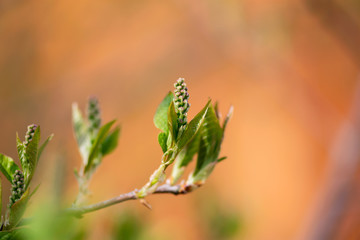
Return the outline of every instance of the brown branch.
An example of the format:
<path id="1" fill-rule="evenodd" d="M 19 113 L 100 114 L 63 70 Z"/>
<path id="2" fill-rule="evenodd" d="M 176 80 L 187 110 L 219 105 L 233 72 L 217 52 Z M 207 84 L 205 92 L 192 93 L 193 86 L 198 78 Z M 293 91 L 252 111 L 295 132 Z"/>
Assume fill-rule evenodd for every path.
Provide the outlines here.
<path id="1" fill-rule="evenodd" d="M 74 207 L 70 208 L 65 211 L 68 214 L 80 217 L 84 214 L 102 209 L 116 204 L 130 200 L 134 200 L 139 199 L 137 196 L 137 190 L 132 191 L 107 200 L 86 206 L 78 207 Z M 153 194 L 171 194 L 175 195 L 186 194 L 190 192 L 195 189 L 193 186 L 188 186 L 184 188 L 180 185 L 176 185 L 164 184 L 157 188 Z"/>

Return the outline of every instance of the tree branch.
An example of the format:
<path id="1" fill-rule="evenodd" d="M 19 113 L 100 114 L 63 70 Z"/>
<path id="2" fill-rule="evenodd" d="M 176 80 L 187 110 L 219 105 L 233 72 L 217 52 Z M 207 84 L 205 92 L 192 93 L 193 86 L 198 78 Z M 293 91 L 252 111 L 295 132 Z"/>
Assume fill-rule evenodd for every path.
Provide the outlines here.
<path id="1" fill-rule="evenodd" d="M 86 206 L 78 207 L 72 207 L 65 210 L 66 213 L 72 215 L 79 217 L 80 217 L 84 214 L 102 209 L 116 204 L 130 200 L 134 200 L 139 199 L 136 194 L 139 190 L 135 190 L 130 192 L 129 192 L 107 200 Z M 185 194 L 186 194 L 190 192 L 195 189 L 195 186 L 188 186 L 184 187 L 181 185 L 177 185 L 163 184 L 157 188 L 153 194 L 166 194 L 164 193 L 176 195 Z"/>

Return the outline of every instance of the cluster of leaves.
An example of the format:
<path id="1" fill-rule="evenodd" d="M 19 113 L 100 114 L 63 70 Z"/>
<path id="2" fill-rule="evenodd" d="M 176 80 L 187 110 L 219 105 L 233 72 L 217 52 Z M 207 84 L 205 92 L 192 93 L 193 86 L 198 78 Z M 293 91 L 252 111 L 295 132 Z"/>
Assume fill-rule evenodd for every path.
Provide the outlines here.
<path id="1" fill-rule="evenodd" d="M 212 105 L 210 99 L 198 114 L 187 124 L 186 114 L 190 106 L 188 102 L 189 95 L 184 80 L 180 78 L 175 84 L 175 95 L 171 92 L 168 93 L 158 107 L 154 117 L 154 123 L 157 128 L 161 130 L 158 136 L 158 141 L 164 153 L 160 167 L 154 173 L 150 178 L 150 181 L 138 192 L 138 197 L 142 198 L 155 191 L 157 185 L 165 180 L 165 169 L 175 161 L 171 178 L 171 184 L 175 184 L 183 174 L 184 170 L 197 154 L 197 162 L 194 170 L 187 180 L 186 187 L 194 188 L 203 184 L 209 176 L 217 163 L 226 158 L 218 158 L 222 141 L 224 136 L 225 127 L 232 114 L 232 107 L 221 126 L 220 123 L 220 115 L 218 111 L 217 104 Z"/>
<path id="2" fill-rule="evenodd" d="M 0 154 L 0 170 L 11 184 L 12 182 L 12 191 L 6 213 L 2 216 L 0 237 L 7 235 L 9 235 L 9 231 L 17 226 L 23 215 L 30 197 L 33 195 L 37 188 L 32 193 L 29 186 L 39 161 L 41 155 L 48 142 L 52 139 L 53 135 L 49 136 L 42 145 L 39 146 L 40 140 L 40 126 L 33 124 L 28 127 L 28 130 L 25 136 L 25 140 L 23 143 L 17 135 L 17 149 L 20 162 L 20 167 L 16 164 L 12 158 L 3 154 Z M 1 197 L 1 182 L 0 185 L 0 209 L 2 208 Z"/>
<path id="3" fill-rule="evenodd" d="M 104 156 L 110 154 L 117 146 L 121 127 L 117 126 L 113 129 L 111 129 L 116 120 L 111 121 L 101 126 L 101 120 L 99 104 L 97 98 L 91 97 L 88 102 L 86 120 L 83 116 L 76 103 L 73 104 L 72 113 L 74 132 L 82 159 L 82 165 L 79 171 L 75 170 L 75 174 L 79 183 L 81 193 L 85 196 L 88 190 L 87 185 L 92 175 L 101 163 Z"/>
<path id="4" fill-rule="evenodd" d="M 217 163 L 227 158 L 225 157 L 218 158 L 224 136 L 226 125 L 232 114 L 232 107 L 226 117 L 222 125 L 220 125 L 220 114 L 218 110 L 217 104 L 209 106 L 203 124 L 193 138 L 184 148 L 179 154 L 173 169 L 172 182 L 176 182 L 186 167 L 191 161 L 195 154 L 197 154 L 197 159 L 195 169 L 189 177 L 187 183 L 189 185 L 197 185 L 199 186 L 203 184 L 209 176 Z"/>

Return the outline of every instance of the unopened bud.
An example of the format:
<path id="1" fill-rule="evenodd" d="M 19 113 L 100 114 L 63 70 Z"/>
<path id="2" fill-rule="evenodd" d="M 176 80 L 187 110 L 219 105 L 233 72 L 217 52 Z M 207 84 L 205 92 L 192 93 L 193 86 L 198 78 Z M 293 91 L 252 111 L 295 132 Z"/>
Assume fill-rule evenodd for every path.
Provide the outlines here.
<path id="1" fill-rule="evenodd" d="M 19 170 L 16 170 L 13 176 L 12 185 L 12 189 L 9 203 L 8 207 L 10 208 L 15 202 L 19 200 L 24 193 L 25 189 L 24 188 L 24 177 L 23 173 Z"/>
<path id="2" fill-rule="evenodd" d="M 185 125 L 187 124 L 187 120 L 186 115 L 189 109 L 190 105 L 188 102 L 189 95 L 187 91 L 187 86 L 183 78 L 179 78 L 175 84 L 174 83 L 175 89 L 175 96 L 174 100 L 175 110 L 178 116 L 178 121 L 180 125 Z"/>
<path id="3" fill-rule="evenodd" d="M 27 131 L 25 137 L 25 141 L 23 143 L 25 146 L 26 148 L 30 142 L 31 142 L 36 130 L 38 126 L 36 124 L 32 124 L 27 127 Z"/>

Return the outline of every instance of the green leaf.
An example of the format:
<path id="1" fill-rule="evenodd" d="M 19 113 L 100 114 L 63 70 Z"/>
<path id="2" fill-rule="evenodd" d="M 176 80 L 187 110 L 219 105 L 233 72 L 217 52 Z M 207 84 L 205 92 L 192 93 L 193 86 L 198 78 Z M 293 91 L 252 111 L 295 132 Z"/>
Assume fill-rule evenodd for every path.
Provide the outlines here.
<path id="1" fill-rule="evenodd" d="M 26 185 L 28 185 L 31 180 L 32 177 L 36 168 L 38 156 L 38 148 L 40 140 L 40 136 L 41 132 L 40 130 L 40 126 L 38 126 L 35 131 L 31 141 L 30 141 L 25 149 L 25 163 L 24 165 L 21 161 L 23 172 L 24 170 L 24 174 L 26 181 Z"/>
<path id="2" fill-rule="evenodd" d="M 118 127 L 117 127 L 109 133 L 104 140 L 101 145 L 101 154 L 104 156 L 111 153 L 117 147 L 118 143 L 119 136 L 120 132 L 120 128 Z"/>
<path id="3" fill-rule="evenodd" d="M 161 130 L 165 133 L 167 133 L 169 128 L 168 127 L 168 110 L 171 103 L 173 99 L 173 95 L 172 92 L 169 92 L 162 101 L 159 105 L 154 116 L 154 117 L 153 121 L 156 127 Z"/>
<path id="4" fill-rule="evenodd" d="M 40 147 L 38 150 L 37 162 L 37 164 L 43 151 L 47 145 L 52 139 L 54 136 L 54 134 L 51 134 Z"/>
<path id="5" fill-rule="evenodd" d="M 82 156 L 84 165 L 86 165 L 89 157 L 89 153 L 91 146 L 91 142 L 90 137 L 87 130 L 88 128 L 87 123 L 85 122 L 80 110 L 79 109 L 77 104 L 73 102 L 72 109 L 72 118 L 74 134 L 79 147 L 79 149 L 81 156 Z"/>
<path id="6" fill-rule="evenodd" d="M 178 148 L 181 149 L 189 142 L 191 141 L 191 140 L 199 130 L 204 121 L 206 115 L 210 105 L 211 101 L 210 99 L 205 106 L 190 122 L 182 135 L 177 144 Z"/>
<path id="7" fill-rule="evenodd" d="M 15 233 L 12 229 L 11 231 L 1 231 L 0 234 L 0 240 L 8 240 L 13 239 L 13 235 L 14 236 L 16 232 Z"/>
<path id="8" fill-rule="evenodd" d="M 218 163 L 228 158 L 225 156 L 223 157 L 222 157 L 218 159 L 217 160 Z"/>
<path id="9" fill-rule="evenodd" d="M 110 122 L 101 127 L 91 148 L 89 157 L 85 169 L 85 173 L 89 171 L 93 166 L 94 159 L 99 157 L 100 149 L 101 145 L 105 139 L 112 126 L 115 122 L 117 120 L 114 120 Z"/>
<path id="10" fill-rule="evenodd" d="M 26 209 L 29 198 L 29 187 L 24 193 L 21 198 L 12 205 L 10 209 L 9 221 L 9 225 L 5 228 L 10 229 L 14 227 L 18 224 L 22 217 Z"/>
<path id="11" fill-rule="evenodd" d="M 185 146 L 181 152 L 183 152 L 183 157 L 180 163 L 180 165 L 181 167 L 186 166 L 190 163 L 194 156 L 198 151 L 199 149 L 200 139 L 200 135 L 198 132 L 193 139 Z"/>
<path id="12" fill-rule="evenodd" d="M 171 184 L 175 184 L 178 180 L 183 174 L 185 170 L 185 168 L 192 160 L 195 154 L 198 152 L 200 139 L 199 131 L 195 136 L 180 152 L 177 156 L 175 160 L 174 166 L 172 171 L 171 180 Z"/>
<path id="13" fill-rule="evenodd" d="M 164 154 L 167 150 L 167 143 L 168 135 L 166 133 L 162 132 L 160 133 L 159 133 L 158 137 L 158 141 L 162 149 L 162 150 Z"/>
<path id="14" fill-rule="evenodd" d="M 36 193 L 40 186 L 40 184 L 38 184 L 32 192 L 31 192 L 29 197 L 31 197 Z"/>
<path id="15" fill-rule="evenodd" d="M 11 158 L 0 153 L 0 170 L 9 181 L 10 182 L 12 182 L 13 178 L 13 176 L 16 170 L 20 170 L 18 166 L 15 163 L 12 158 Z"/>
<path id="16" fill-rule="evenodd" d="M 200 130 L 201 137 L 199 150 L 197 162 L 194 173 L 195 175 L 203 168 L 210 163 L 217 161 L 223 136 L 223 131 L 219 123 L 219 121 L 216 115 L 214 108 L 210 106 L 205 118 L 204 122 Z"/>
<path id="17" fill-rule="evenodd" d="M 204 163 L 208 157 L 208 148 L 207 148 L 204 140 L 203 137 L 201 137 L 199 145 L 199 149 L 198 153 L 197 158 L 195 169 L 193 173 L 193 175 L 195 175 L 201 170 L 204 165 Z"/>
<path id="18" fill-rule="evenodd" d="M 233 114 L 233 106 L 231 106 L 226 117 L 225 116 L 224 122 L 222 127 L 223 129 L 224 132 L 227 125 L 228 121 L 229 121 Z"/>
<path id="19" fill-rule="evenodd" d="M 190 181 L 188 181 L 189 184 L 202 185 L 210 175 L 214 169 L 217 162 L 213 162 L 206 165 L 202 168 L 195 174 L 194 172 L 190 177 Z"/>
<path id="20" fill-rule="evenodd" d="M 168 128 L 171 135 L 171 137 L 174 143 L 176 141 L 178 130 L 178 124 L 177 115 L 175 111 L 174 103 L 172 100 L 168 109 Z"/>

